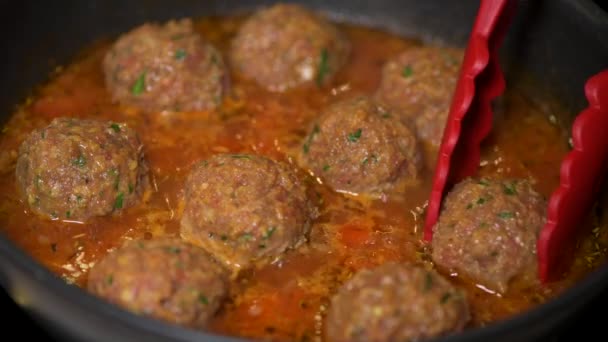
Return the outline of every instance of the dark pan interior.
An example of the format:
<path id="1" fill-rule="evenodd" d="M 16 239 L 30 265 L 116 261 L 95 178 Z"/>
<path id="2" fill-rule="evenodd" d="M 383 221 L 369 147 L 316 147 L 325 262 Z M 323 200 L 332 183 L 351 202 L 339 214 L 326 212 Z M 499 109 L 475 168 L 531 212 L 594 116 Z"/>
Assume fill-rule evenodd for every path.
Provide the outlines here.
<path id="1" fill-rule="evenodd" d="M 55 66 L 67 63 L 82 48 L 99 38 L 115 36 L 147 21 L 161 21 L 177 17 L 227 14 L 248 11 L 275 1 L 225 0 L 174 0 L 170 2 L 162 0 L 122 1 L 118 0 L 67 0 L 60 2 L 23 1 L 0 4 L 0 27 L 4 33 L 0 45 L 0 86 L 0 112 L 2 122 L 7 119 L 15 105 L 32 92 L 34 86 L 47 79 Z M 509 33 L 503 52 L 509 82 L 515 82 L 526 74 L 543 81 L 538 86 L 549 90 L 561 99 L 575 114 L 586 105 L 582 87 L 586 79 L 608 65 L 608 17 L 589 1 L 548 0 L 520 1 L 517 17 Z M 0 235 L 0 283 L 19 304 L 64 339 L 111 341 L 134 340 L 226 341 L 230 339 L 203 334 L 134 316 L 97 299 L 72 286 L 67 286 Z M 321 10 L 337 20 L 379 27 L 401 34 L 453 45 L 464 45 L 477 8 L 478 0 L 449 1 L 445 0 L 378 0 L 331 0 L 296 1 Z M 448 338 L 444 341 L 515 341 L 532 340 L 557 327 L 608 286 L 608 268 L 604 267 L 556 300 L 510 320 Z"/>

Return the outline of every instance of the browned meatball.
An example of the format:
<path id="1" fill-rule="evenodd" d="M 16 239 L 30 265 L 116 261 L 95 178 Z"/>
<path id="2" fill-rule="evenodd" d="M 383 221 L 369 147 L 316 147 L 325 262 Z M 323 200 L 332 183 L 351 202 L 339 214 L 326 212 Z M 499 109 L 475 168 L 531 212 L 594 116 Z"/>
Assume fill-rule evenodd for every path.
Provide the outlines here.
<path id="1" fill-rule="evenodd" d="M 460 331 L 469 320 L 469 309 L 464 293 L 454 287 L 445 279 L 434 271 L 410 264 L 387 263 L 372 270 L 361 270 L 342 286 L 332 299 L 326 320 L 326 335 L 328 340 L 337 342 L 356 341 L 386 342 L 391 341 L 419 341 Z"/>
<path id="2" fill-rule="evenodd" d="M 458 75 L 460 65 L 462 58 L 462 52 L 452 49 L 444 49 L 424 47 L 420 47 L 407 50 L 386 63 L 383 68 L 381 84 L 376 94 L 377 99 L 389 107 L 399 109 L 407 118 L 415 123 L 418 135 L 423 140 L 433 145 L 439 145 L 442 137 Z"/>
<path id="3" fill-rule="evenodd" d="M 227 293 L 228 281 L 227 272 L 203 250 L 175 239 L 133 241 L 107 255 L 90 270 L 88 281 L 88 290 L 95 294 L 134 313 L 194 328 L 204 328 L 209 320 L 219 308 Z"/>
<path id="4" fill-rule="evenodd" d="M 350 42 L 338 29 L 323 18 L 299 5 L 291 4 L 279 4 L 259 11 L 254 14 L 243 24 L 232 43 L 231 59 L 235 68 L 246 76 L 255 80 L 261 85 L 271 91 L 283 91 L 307 83 L 314 82 L 318 85 L 322 85 L 329 81 L 332 77 L 347 61 L 350 50 Z"/>
<path id="5" fill-rule="evenodd" d="M 458 184 L 447 196 L 444 208 L 434 229 L 434 235 L 432 243 L 434 261 L 441 266 L 463 274 L 495 291 L 505 292 L 511 279 L 518 275 L 535 279 L 537 266 L 536 245 L 538 234 L 545 222 L 546 202 L 532 187 L 527 180 L 508 180 L 468 179 Z"/>
<path id="6" fill-rule="evenodd" d="M 225 88 L 227 74 L 222 57 L 218 51 L 193 31 L 191 20 L 186 19 L 179 21 L 170 21 L 163 26 L 155 24 L 145 24 L 120 37 L 106 55 L 103 64 L 107 86 L 114 100 L 125 104 L 137 106 L 150 111 L 191 111 L 213 109 L 221 103 Z"/>
<path id="7" fill-rule="evenodd" d="M 85 220 L 93 216 L 100 216 L 119 211 L 136 203 L 148 184 L 147 172 L 149 167 L 144 159 L 143 146 L 136 133 L 125 124 L 72 118 L 60 118 L 52 121 L 49 126 L 33 131 L 21 146 L 16 168 L 17 182 L 22 194 L 32 210 L 38 214 L 47 215 L 54 219 Z"/>
<path id="8" fill-rule="evenodd" d="M 316 210 L 307 197 L 305 186 L 285 164 L 260 156 L 245 154 L 224 154 L 214 156 L 196 165 L 187 179 L 185 191 L 186 204 L 181 223 L 181 235 L 184 239 L 202 247 L 234 270 L 251 265 L 253 261 L 278 257 L 286 249 L 295 247 L 304 241 L 309 230 L 312 220 L 316 215 Z"/>
<path id="9" fill-rule="evenodd" d="M 385 110 L 372 100 L 363 96 L 340 101 L 325 109 L 305 139 L 301 153 L 301 160 L 314 174 L 330 186 L 339 191 L 377 195 L 389 189 L 398 181 L 404 179 L 416 179 L 421 165 L 421 155 L 418 148 L 415 132 L 393 114 Z"/>

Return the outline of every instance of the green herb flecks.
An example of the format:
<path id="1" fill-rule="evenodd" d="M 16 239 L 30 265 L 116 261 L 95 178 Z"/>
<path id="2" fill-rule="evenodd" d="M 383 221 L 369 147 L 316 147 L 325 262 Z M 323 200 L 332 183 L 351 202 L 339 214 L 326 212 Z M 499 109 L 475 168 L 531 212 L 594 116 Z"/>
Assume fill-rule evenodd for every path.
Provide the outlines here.
<path id="1" fill-rule="evenodd" d="M 489 186 L 489 183 L 486 181 L 482 179 L 481 179 L 477 181 L 477 184 L 484 186 Z"/>
<path id="2" fill-rule="evenodd" d="M 107 285 L 112 285 L 114 280 L 113 275 L 111 274 L 107 276 L 105 280 Z"/>
<path id="3" fill-rule="evenodd" d="M 84 157 L 81 153 L 77 158 L 72 161 L 72 165 L 80 167 L 84 167 L 85 166 L 87 161 L 86 160 L 85 155 Z"/>
<path id="4" fill-rule="evenodd" d="M 319 87 L 323 84 L 326 77 L 329 72 L 329 56 L 328 52 L 326 48 L 323 48 L 320 55 L 319 67 L 317 75 L 316 82 Z"/>
<path id="5" fill-rule="evenodd" d="M 110 126 L 110 127 L 114 132 L 119 133 L 121 131 L 120 126 L 116 123 L 112 123 Z"/>
<path id="6" fill-rule="evenodd" d="M 477 205 L 481 205 L 485 203 L 486 201 L 486 199 L 482 197 L 480 197 L 476 202 Z"/>
<path id="7" fill-rule="evenodd" d="M 362 134 L 362 129 L 359 129 L 354 132 L 350 133 L 349 133 L 347 137 L 348 141 L 353 142 L 357 142 L 360 138 Z"/>
<path id="8" fill-rule="evenodd" d="M 515 217 L 515 214 L 512 212 L 505 211 L 498 213 L 498 215 L 497 216 L 503 219 L 510 219 Z"/>
<path id="9" fill-rule="evenodd" d="M 134 186 L 133 185 L 129 183 L 128 186 L 129 195 L 130 194 L 132 194 L 134 190 Z"/>
<path id="10" fill-rule="evenodd" d="M 407 78 L 411 77 L 413 74 L 413 70 L 411 66 L 410 65 L 406 65 L 402 70 L 402 74 L 401 72 L 402 77 Z"/>
<path id="11" fill-rule="evenodd" d="M 270 239 L 272 235 L 273 235 L 276 230 L 276 227 L 272 226 L 274 227 L 269 227 L 264 233 L 262 236 L 262 239 L 266 240 Z"/>
<path id="12" fill-rule="evenodd" d="M 144 92 L 145 88 L 145 81 L 146 73 L 144 70 L 139 76 L 133 85 L 131 89 L 131 91 L 132 95 L 137 96 L 141 95 Z"/>
<path id="13" fill-rule="evenodd" d="M 67 217 L 65 218 L 70 218 L 71 216 L 71 211 L 66 211 L 65 216 Z"/>
<path id="14" fill-rule="evenodd" d="M 327 164 L 323 166 L 323 171 L 327 172 L 328 171 L 329 171 L 331 167 L 329 167 L 331 166 Z"/>
<path id="15" fill-rule="evenodd" d="M 42 184 L 42 180 L 40 175 L 36 175 L 35 178 L 34 183 L 37 190 L 40 190 Z"/>
<path id="16" fill-rule="evenodd" d="M 241 240 L 246 241 L 251 241 L 253 239 L 253 235 L 250 233 L 243 233 L 240 237 Z"/>
<path id="17" fill-rule="evenodd" d="M 176 60 L 182 60 L 186 58 L 187 54 L 187 52 L 183 49 L 177 49 L 174 56 Z"/>
<path id="18" fill-rule="evenodd" d="M 199 293 L 198 298 L 199 303 L 206 305 L 210 304 L 209 303 L 209 302 L 206 296 L 202 294 L 200 294 Z"/>
<path id="19" fill-rule="evenodd" d="M 391 116 L 391 112 L 387 111 L 385 113 L 384 111 L 381 115 L 381 118 L 385 118 L 384 119 L 392 117 Z"/>
<path id="20" fill-rule="evenodd" d="M 503 184 L 503 192 L 507 195 L 516 195 L 517 193 L 516 189 L 515 184 Z"/>
<path id="21" fill-rule="evenodd" d="M 114 207 L 116 209 L 121 209 L 123 208 L 124 196 L 124 192 L 123 194 L 122 192 L 118 194 L 115 200 Z"/>
<path id="22" fill-rule="evenodd" d="M 318 125 L 316 123 L 313 127 L 313 128 L 312 132 L 311 132 L 303 145 L 303 151 L 305 154 L 309 152 L 310 146 L 314 138 L 320 131 L 320 129 Z"/>
<path id="23" fill-rule="evenodd" d="M 233 154 L 232 153 L 231 158 L 236 159 L 246 159 L 250 160 L 253 158 L 249 155 L 243 154 Z"/>

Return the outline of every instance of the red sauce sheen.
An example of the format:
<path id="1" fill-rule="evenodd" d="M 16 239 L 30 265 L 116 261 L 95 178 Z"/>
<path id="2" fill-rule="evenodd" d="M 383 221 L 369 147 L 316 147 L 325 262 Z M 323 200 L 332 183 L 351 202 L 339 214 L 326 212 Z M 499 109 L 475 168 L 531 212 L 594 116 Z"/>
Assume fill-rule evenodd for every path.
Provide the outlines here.
<path id="1" fill-rule="evenodd" d="M 268 93 L 253 82 L 232 75 L 233 96 L 226 99 L 220 108 L 214 111 L 183 113 L 149 113 L 112 103 L 104 84 L 102 58 L 112 42 L 101 42 L 86 50 L 77 61 L 61 69 L 15 112 L 2 131 L 0 138 L 0 228 L 11 240 L 67 282 L 84 286 L 89 269 L 109 251 L 132 239 L 177 236 L 183 204 L 181 199 L 185 178 L 194 163 L 215 153 L 228 152 L 248 152 L 286 161 L 297 168 L 294 161 L 310 123 L 326 104 L 353 94 L 373 93 L 379 84 L 382 66 L 387 59 L 421 43 L 375 30 L 351 26 L 341 26 L 353 44 L 351 59 L 329 86 L 312 86 L 280 93 Z M 222 334 L 277 340 L 301 340 L 322 339 L 323 319 L 329 300 L 338 287 L 356 271 L 392 261 L 432 263 L 428 246 L 422 240 L 424 209 L 430 187 L 435 150 L 429 147 L 426 151 L 426 169 L 419 185 L 383 200 L 358 199 L 336 193 L 309 176 L 305 176 L 321 200 L 321 216 L 314 222 L 308 243 L 273 263 L 244 272 L 232 284 L 230 298 L 210 324 L 210 330 Z M 63 116 L 109 120 L 126 123 L 138 132 L 144 144 L 151 171 L 151 189 L 139 204 L 116 216 L 95 218 L 85 223 L 47 220 L 32 214 L 16 189 L 14 165 L 19 145 L 32 130 L 46 125 L 54 118 Z M 484 146 L 480 173 L 485 176 L 526 178 L 532 180 L 537 191 L 547 197 L 558 184 L 560 160 L 569 149 L 566 130 L 552 120 L 560 115 L 559 106 L 524 93 L 512 84 L 499 107 L 494 133 Z M 575 283 L 604 260 L 606 233 L 597 228 L 604 223 L 590 218 L 588 225 L 590 234 L 580 241 L 573 263 L 562 279 L 547 286 L 515 284 L 502 296 L 488 292 L 467 280 L 442 272 L 454 283 L 467 291 L 472 313 L 471 327 L 481 326 L 520 313 L 553 297 Z M 226 55 L 229 42 L 243 20 L 239 18 L 213 18 L 196 21 L 196 29 Z"/>

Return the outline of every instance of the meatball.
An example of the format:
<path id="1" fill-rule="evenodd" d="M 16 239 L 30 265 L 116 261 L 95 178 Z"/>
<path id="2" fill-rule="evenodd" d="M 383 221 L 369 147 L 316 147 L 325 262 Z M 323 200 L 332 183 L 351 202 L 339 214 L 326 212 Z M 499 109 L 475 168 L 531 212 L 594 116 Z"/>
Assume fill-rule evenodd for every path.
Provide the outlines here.
<path id="1" fill-rule="evenodd" d="M 375 97 L 388 107 L 398 109 L 410 120 L 415 123 L 418 135 L 424 141 L 436 146 L 440 144 L 456 85 L 462 53 L 454 49 L 444 49 L 424 47 L 420 47 L 407 50 L 386 63 L 383 68 L 381 82 Z"/>
<path id="2" fill-rule="evenodd" d="M 410 264 L 387 263 L 372 270 L 361 270 L 342 286 L 332 299 L 326 320 L 326 334 L 329 341 L 374 341 L 378 342 L 391 341 L 417 341 L 445 335 L 462 330 L 470 316 L 465 294 L 451 285 L 447 280 L 434 271 Z"/>
<path id="3" fill-rule="evenodd" d="M 307 83 L 314 82 L 320 86 L 327 83 L 332 77 L 347 61 L 350 51 L 350 42 L 336 27 L 321 17 L 299 5 L 293 4 L 278 4 L 269 8 L 261 10 L 251 16 L 241 27 L 232 43 L 231 61 L 236 69 L 247 77 L 254 79 L 262 86 L 271 91 L 280 92 Z"/>
<path id="4" fill-rule="evenodd" d="M 101 121 L 66 118 L 59 118 L 52 121 L 49 126 L 33 131 L 20 146 L 16 169 L 16 179 L 22 194 L 32 210 L 39 214 L 49 216 L 54 219 L 85 220 L 93 216 L 101 216 L 120 211 L 136 203 L 148 185 L 148 167 L 144 158 L 143 147 L 136 133 L 125 124 Z"/>
<path id="5" fill-rule="evenodd" d="M 421 165 L 421 154 L 419 150 L 415 132 L 393 114 L 385 110 L 372 100 L 367 97 L 362 96 L 335 103 L 324 110 L 304 141 L 301 153 L 301 160 L 312 172 L 330 186 L 339 191 L 377 195 L 390 188 L 398 181 L 404 179 L 416 179 Z"/>
<path id="6" fill-rule="evenodd" d="M 227 81 L 227 72 L 221 55 L 211 44 L 207 43 L 193 30 L 191 20 L 185 19 L 180 21 L 170 21 L 163 26 L 155 24 L 145 24 L 120 37 L 106 55 L 103 64 L 107 86 L 114 100 L 129 105 L 133 105 L 149 111 L 193 111 L 213 109 L 221 103 Z"/>
<path id="7" fill-rule="evenodd" d="M 204 328 L 218 309 L 227 293 L 228 285 L 228 273 L 203 250 L 175 239 L 149 240 L 131 241 L 121 248 L 110 253 L 95 265 L 90 271 L 88 279 L 88 288 L 90 292 L 135 313 L 194 328 Z"/>
<path id="8" fill-rule="evenodd" d="M 312 219 L 316 218 L 316 209 L 308 198 L 305 186 L 285 164 L 260 156 L 244 154 L 223 154 L 214 156 L 197 164 L 187 179 L 185 189 L 185 208 L 181 223 L 181 236 L 186 240 L 203 248 L 234 270 L 250 266 L 253 261 L 275 258 L 287 249 L 295 247 L 304 241 L 310 228 Z"/>
<path id="9" fill-rule="evenodd" d="M 538 234 L 545 222 L 546 202 L 533 188 L 527 180 L 509 180 L 467 179 L 456 185 L 446 198 L 444 208 L 434 229 L 434 235 L 432 243 L 434 260 L 437 264 L 453 271 L 459 272 L 490 289 L 501 292 L 506 292 L 510 281 L 518 275 L 535 279 L 537 266 L 536 245 Z"/>

